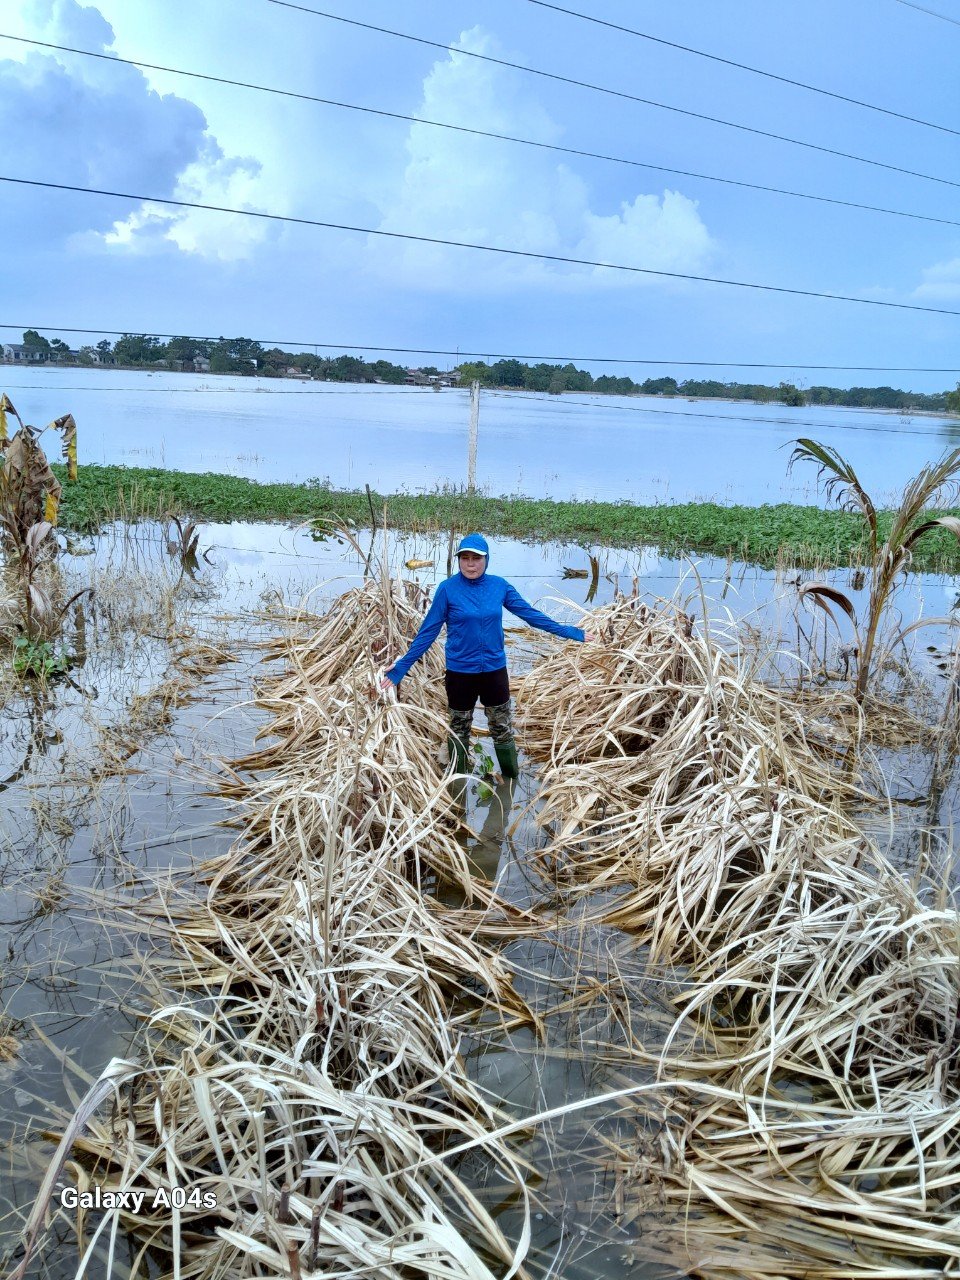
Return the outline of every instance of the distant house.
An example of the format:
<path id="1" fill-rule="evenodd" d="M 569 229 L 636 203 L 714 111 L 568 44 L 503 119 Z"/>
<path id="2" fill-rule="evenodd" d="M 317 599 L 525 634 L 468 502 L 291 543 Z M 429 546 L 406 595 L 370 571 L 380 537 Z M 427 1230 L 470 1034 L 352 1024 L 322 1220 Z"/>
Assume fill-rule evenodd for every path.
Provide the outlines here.
<path id="1" fill-rule="evenodd" d="M 406 374 L 406 383 L 410 385 L 431 386 L 436 389 L 454 386 L 459 383 L 461 375 L 459 370 L 432 374 L 425 374 L 419 369 L 407 369 Z"/>
<path id="2" fill-rule="evenodd" d="M 2 344 L 3 361 L 10 363 L 33 363 L 45 361 L 46 354 L 43 349 L 19 344 Z"/>
<path id="3" fill-rule="evenodd" d="M 210 369 L 210 361 L 206 356 L 200 355 L 195 355 L 192 362 L 195 371 L 199 373 L 209 373 Z"/>

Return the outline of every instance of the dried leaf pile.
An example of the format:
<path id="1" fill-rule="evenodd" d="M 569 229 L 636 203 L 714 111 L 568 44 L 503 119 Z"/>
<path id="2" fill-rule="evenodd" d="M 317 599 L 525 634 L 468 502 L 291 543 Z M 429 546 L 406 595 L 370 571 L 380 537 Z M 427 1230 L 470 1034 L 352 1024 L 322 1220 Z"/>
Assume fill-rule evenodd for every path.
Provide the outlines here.
<path id="1" fill-rule="evenodd" d="M 176 959 L 157 980 L 162 994 L 146 1035 L 145 1062 L 117 1073 L 114 1114 L 73 1127 L 69 1171 L 77 1185 L 146 1190 L 139 1212 L 112 1210 L 86 1229 L 86 1251 L 111 1255 L 97 1273 L 212 1278 L 318 1276 L 484 1280 L 517 1274 L 528 1237 L 509 1243 L 491 1213 L 491 1202 L 443 1151 L 476 1140 L 496 1199 L 524 1194 L 524 1170 L 504 1141 L 487 1137 L 502 1118 L 467 1076 L 458 1052 L 461 1029 L 481 1016 L 507 1028 L 533 1020 L 494 951 L 477 939 L 476 927 L 509 928 L 495 910 L 447 912 L 423 897 L 418 881 L 433 868 L 454 879 L 467 876 L 442 768 L 429 750 L 445 726 L 435 707 L 443 656 L 427 655 L 428 681 L 412 683 L 403 707 L 373 693 L 386 659 L 402 651 L 422 620 L 423 602 L 416 587 L 372 580 L 347 594 L 286 645 L 287 669 L 262 694 L 274 717 L 263 749 L 236 764 L 224 787 L 236 801 L 241 834 L 227 856 L 199 866 L 193 879 L 137 907 L 137 924 L 165 934 Z M 217 1206 L 152 1207 L 157 1190 L 174 1185 L 213 1195 Z M 112 1256 L 118 1227 L 143 1243 L 129 1270 Z"/>
<path id="2" fill-rule="evenodd" d="M 663 1089 L 659 1143 L 623 1153 L 623 1169 L 638 1180 L 651 1177 L 682 1221 L 682 1244 L 694 1273 L 712 1277 L 912 1277 L 960 1274 L 960 919 L 942 903 L 923 901 L 868 841 L 839 802 L 845 787 L 831 771 L 829 745 L 799 708 L 750 677 L 743 664 L 673 606 L 650 610 L 632 597 L 598 610 L 590 624 L 607 637 L 603 646 L 566 646 L 547 655 L 521 683 L 519 723 L 527 751 L 544 765 L 540 819 L 551 835 L 542 857 L 578 893 L 604 893 L 604 919 L 634 933 L 656 962 L 683 977 L 675 1025 L 661 1053 L 633 1038 L 634 1062 L 656 1065 Z"/>

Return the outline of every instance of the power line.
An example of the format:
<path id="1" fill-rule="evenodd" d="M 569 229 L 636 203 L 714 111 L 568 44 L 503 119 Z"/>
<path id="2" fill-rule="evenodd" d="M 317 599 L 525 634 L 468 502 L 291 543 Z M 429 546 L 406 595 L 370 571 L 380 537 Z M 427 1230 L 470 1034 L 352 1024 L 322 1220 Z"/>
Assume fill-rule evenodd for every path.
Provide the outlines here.
<path id="1" fill-rule="evenodd" d="M 901 435 L 940 436 L 941 432 L 899 426 L 812 421 L 795 418 L 740 415 L 595 402 L 606 398 L 607 392 L 583 392 L 596 396 L 594 401 L 574 400 L 567 392 L 561 395 L 543 394 L 528 390 L 509 391 L 483 388 L 484 397 L 542 402 L 555 407 L 574 406 L 625 413 L 631 412 L 668 418 L 693 418 L 722 423 L 740 422 L 762 426 L 779 425 L 820 429 L 829 427 L 837 429 Z M 352 384 L 349 389 L 330 388 L 330 384 L 323 384 L 324 390 L 299 391 L 280 387 L 266 389 L 240 385 L 226 388 L 194 387 L 88 386 L 56 384 L 50 391 L 67 392 L 119 393 L 139 395 L 153 393 L 167 395 L 179 393 L 200 396 L 215 394 L 242 394 L 267 396 L 290 395 L 320 398 L 342 395 L 356 395 L 361 387 L 377 399 L 390 395 L 415 396 L 434 396 L 431 388 L 412 386 L 375 386 L 371 384 Z M 883 406 L 841 406 L 825 403 L 824 409 L 847 408 L 866 413 L 884 412 Z M 42 389 L 35 384 L 6 384 L 6 390 L 24 390 L 35 392 Z M 916 411 L 891 409 L 891 413 L 908 414 Z"/>
<path id="2" fill-rule="evenodd" d="M 481 351 L 434 349 L 321 342 L 310 340 L 283 340 L 260 338 L 250 340 L 265 348 L 274 347 L 291 351 L 298 347 L 303 354 L 310 348 L 347 352 L 360 351 L 412 355 L 439 355 L 494 360 L 514 360 L 564 364 L 570 363 L 633 365 L 648 367 L 736 368 L 836 372 L 921 373 L 960 373 L 960 368 L 888 366 L 823 365 L 792 362 L 780 363 L 737 361 L 701 361 L 615 357 L 538 355 Z M 196 342 L 220 342 L 224 337 L 166 332 L 144 332 L 138 329 L 111 330 L 106 329 L 0 323 L 0 330 L 25 332 L 31 329 L 39 333 L 65 333 L 119 337 L 134 336 L 145 338 L 182 338 Z"/>
<path id="3" fill-rule="evenodd" d="M 273 222 L 314 227 L 417 243 L 454 247 L 514 258 L 590 267 L 636 275 L 714 284 L 751 290 L 932 314 L 960 316 L 960 311 L 846 295 L 742 281 L 566 256 L 414 234 L 299 217 L 136 193 L 120 192 L 69 184 L 0 175 L 0 182 L 148 203 L 170 207 L 216 212 Z"/>
<path id="4" fill-rule="evenodd" d="M 819 428 L 826 426 L 847 430 L 864 430 L 882 433 L 939 436 L 940 432 L 867 424 L 846 424 L 836 421 L 827 423 L 793 418 L 712 413 L 598 402 L 608 399 L 608 393 L 587 391 L 579 394 L 594 394 L 595 401 L 572 400 L 569 393 L 543 394 L 530 390 L 509 391 L 492 388 L 482 388 L 483 397 L 537 401 L 553 406 L 576 406 L 618 412 L 631 412 L 670 418 L 680 417 L 702 419 L 720 423 L 739 422 L 761 425 Z M 273 396 L 282 395 L 309 396 L 323 399 L 343 395 L 356 395 L 361 387 L 378 400 L 390 395 L 400 395 L 407 398 L 434 395 L 432 388 L 413 386 L 379 386 L 367 383 L 351 384 L 349 389 L 333 388 L 327 383 L 321 384 L 325 389 L 299 391 L 280 387 L 266 389 L 242 385 L 225 388 L 197 387 L 58 385 L 49 389 L 61 392 L 115 393 L 139 395 L 153 393 L 167 395 L 181 393 L 200 397 L 215 394 Z M 901 416 L 919 411 L 907 409 L 886 409 L 882 406 L 825 404 L 819 407 L 827 409 L 846 408 L 865 413 L 898 412 Z M 35 392 L 41 389 L 36 384 L 6 384 L 6 390 L 24 390 Z M 925 414 L 938 411 L 922 410 Z M 145 372 L 140 369 L 131 372 Z"/>
<path id="5" fill-rule="evenodd" d="M 80 392 L 140 394 L 149 393 L 171 394 L 184 393 L 196 395 L 233 394 L 324 396 L 354 394 L 353 390 L 335 390 L 317 391 L 297 390 L 279 387 L 267 389 L 247 386 L 227 387 L 152 387 L 73 385 L 57 384 L 51 389 L 59 393 L 63 391 Z M 415 395 L 433 394 L 432 388 L 413 385 L 403 387 L 397 386 L 368 384 L 360 384 L 369 387 L 379 397 L 392 394 Z M 36 384 L 4 384 L 5 391 L 14 390 L 38 391 Z M 137 368 L 129 371 L 140 373 L 153 371 Z M 175 370 L 158 370 L 157 373 L 179 372 Z M 232 375 L 211 374 L 215 377 Z M 190 374 L 202 378 L 203 374 Z"/>
<path id="6" fill-rule="evenodd" d="M 517 144 L 542 150 L 729 185 L 751 190 L 950 226 L 960 226 L 960 221 L 770 186 L 726 177 L 679 169 L 623 157 L 520 137 L 332 99 L 271 86 L 156 64 L 0 32 L 0 38 L 35 47 L 73 54 L 116 64 L 181 76 L 205 82 L 239 88 L 394 120 Z"/>
<path id="7" fill-rule="evenodd" d="M 645 415 L 706 419 L 720 423 L 743 422 L 753 425 L 781 425 L 822 429 L 826 426 L 837 429 L 901 435 L 908 434 L 939 437 L 942 433 L 913 428 L 876 426 L 868 424 L 846 424 L 838 422 L 826 423 L 799 419 L 711 413 L 674 409 L 654 409 L 643 406 L 635 406 L 608 404 L 596 404 L 586 401 L 569 399 L 567 395 L 557 396 L 544 396 L 529 392 L 488 391 L 484 394 L 499 398 L 513 398 L 536 399 L 560 405 L 574 405 L 594 409 L 641 413 Z M 878 407 L 862 406 L 848 406 L 864 412 L 883 412 Z M 824 408 L 849 407 L 824 404 Z M 907 414 L 909 410 L 895 411 Z"/>
<path id="8" fill-rule="evenodd" d="M 960 130 L 922 119 L 820 87 L 669 40 L 543 0 L 527 0 L 532 4 L 607 28 L 622 34 L 626 34 L 760 76 L 869 110 L 956 136 L 960 136 Z"/>
<path id="9" fill-rule="evenodd" d="M 960 20 L 924 7 L 909 0 L 898 0 L 898 2 L 919 11 L 934 17 L 954 24 L 960 26 Z"/>
<path id="10" fill-rule="evenodd" d="M 623 91 L 468 50 L 295 3 L 291 0 L 267 0 L 267 2 L 288 9 L 335 21 L 362 29 L 374 31 L 453 54 L 505 67 L 525 73 L 624 100 L 638 103 L 790 144 L 901 174 L 954 187 L 960 187 L 960 181 L 928 174 L 746 125 L 649 99 Z"/>

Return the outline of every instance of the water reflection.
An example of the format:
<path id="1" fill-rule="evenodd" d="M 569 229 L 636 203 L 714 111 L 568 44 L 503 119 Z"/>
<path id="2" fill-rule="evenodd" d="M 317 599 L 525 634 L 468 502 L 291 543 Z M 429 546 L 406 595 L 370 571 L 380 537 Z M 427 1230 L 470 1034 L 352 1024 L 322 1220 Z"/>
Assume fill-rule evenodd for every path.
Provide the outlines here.
<path id="1" fill-rule="evenodd" d="M 487 811 L 472 847 L 468 845 L 468 857 L 472 875 L 491 884 L 496 881 L 501 856 L 504 851 L 504 840 L 514 796 L 514 781 L 502 778 L 493 788 L 487 788 L 487 794 L 477 799 L 478 812 Z"/>

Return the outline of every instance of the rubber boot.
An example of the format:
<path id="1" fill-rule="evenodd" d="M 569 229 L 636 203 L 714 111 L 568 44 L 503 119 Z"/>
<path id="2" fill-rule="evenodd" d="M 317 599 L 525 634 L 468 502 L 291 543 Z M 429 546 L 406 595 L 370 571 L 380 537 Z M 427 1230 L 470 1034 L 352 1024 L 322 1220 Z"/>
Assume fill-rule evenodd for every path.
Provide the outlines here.
<path id="1" fill-rule="evenodd" d="M 494 743 L 495 752 L 500 766 L 503 779 L 518 779 L 519 773 L 516 744 L 514 739 L 507 740 Z"/>
<path id="2" fill-rule="evenodd" d="M 447 740 L 448 744 L 449 758 L 454 764 L 456 773 L 463 774 L 468 772 L 467 749 L 460 736 L 450 733 Z"/>

